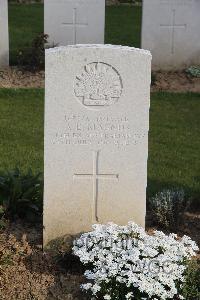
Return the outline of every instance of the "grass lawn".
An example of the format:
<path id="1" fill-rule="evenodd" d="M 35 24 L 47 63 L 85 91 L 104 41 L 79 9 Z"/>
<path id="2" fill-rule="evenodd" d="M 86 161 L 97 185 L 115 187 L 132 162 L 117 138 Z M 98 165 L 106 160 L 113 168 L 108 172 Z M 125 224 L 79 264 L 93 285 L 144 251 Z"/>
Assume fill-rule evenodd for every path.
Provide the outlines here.
<path id="1" fill-rule="evenodd" d="M 10 51 L 10 64 L 14 66 L 17 62 L 17 55 L 20 50 L 30 46 L 34 37 L 39 33 L 43 32 L 43 22 L 44 18 L 43 9 L 43 4 L 32 4 L 28 5 L 22 4 L 9 4 L 9 17 Z"/>
<path id="2" fill-rule="evenodd" d="M 43 120 L 44 110 L 43 106 L 44 102 L 44 91 L 39 89 L 16 90 L 14 89 L 0 89 L 0 110 L 1 114 L 0 125 L 0 134 L 1 138 L 0 143 L 0 170 L 13 169 L 16 165 L 25 170 L 26 170 L 30 167 L 35 171 L 43 171 Z"/>
<path id="3" fill-rule="evenodd" d="M 200 197 L 200 161 L 199 157 L 200 145 L 200 117 L 200 94 L 193 94 L 157 93 L 153 93 L 151 99 L 150 125 L 149 146 L 148 177 L 148 193 L 153 194 L 160 189 L 170 187 L 182 187 L 191 194 L 198 194 Z"/>
<path id="4" fill-rule="evenodd" d="M 163 188 L 175 186 L 182 186 L 192 194 L 200 193 L 200 162 L 199 158 L 200 140 L 200 94 L 184 94 L 152 93 L 150 120 L 149 152 L 148 173 L 148 190 L 149 194 L 153 194 L 157 191 Z M 0 89 L 0 110 L 1 114 L 0 127 L 1 144 L 0 151 L 0 170 L 7 168 L 13 168 L 17 165 L 25 170 L 30 167 L 35 171 L 43 171 L 43 106 L 44 90 L 34 89 L 23 90 L 5 89 Z"/>
<path id="5" fill-rule="evenodd" d="M 28 5 L 22 4 L 9 4 L 9 19 L 10 41 L 10 64 L 13 65 L 17 64 L 17 56 L 19 51 L 27 47 L 31 44 L 34 37 L 39 33 L 43 32 L 43 4 L 32 4 Z M 141 7 L 112 6 L 106 8 L 106 19 L 105 42 L 111 44 L 118 44 L 139 47 L 140 45 Z"/>
<path id="6" fill-rule="evenodd" d="M 109 44 L 125 45 L 129 46 L 140 47 L 141 23 L 142 9 L 141 7 L 123 6 L 110 6 L 106 8 L 106 23 L 105 38 L 105 42 Z"/>

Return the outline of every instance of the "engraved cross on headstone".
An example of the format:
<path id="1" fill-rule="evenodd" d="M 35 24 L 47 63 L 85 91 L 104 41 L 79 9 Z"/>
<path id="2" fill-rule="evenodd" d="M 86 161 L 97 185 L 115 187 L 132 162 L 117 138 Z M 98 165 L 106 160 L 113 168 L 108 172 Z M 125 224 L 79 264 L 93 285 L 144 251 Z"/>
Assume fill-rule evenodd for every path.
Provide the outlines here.
<path id="1" fill-rule="evenodd" d="M 175 50 L 175 30 L 178 29 L 186 29 L 187 25 L 188 24 L 176 24 L 176 11 L 174 8 L 172 11 L 172 16 L 173 20 L 172 24 L 160 24 L 160 27 L 167 28 L 171 29 L 172 31 L 172 36 L 171 49 L 171 53 L 174 54 Z"/>
<path id="2" fill-rule="evenodd" d="M 74 174 L 73 178 L 76 179 L 92 179 L 93 183 L 93 210 L 92 208 L 93 214 L 93 220 L 94 222 L 98 222 L 98 184 L 99 180 L 113 180 L 118 181 L 119 179 L 119 174 L 99 174 L 98 167 L 99 155 L 99 151 L 93 151 L 93 170 L 92 174 L 87 174 L 89 173 L 83 174 Z"/>
<path id="3" fill-rule="evenodd" d="M 63 22 L 62 25 L 65 26 L 71 26 L 73 30 L 73 43 L 76 44 L 77 40 L 77 27 L 84 27 L 88 25 L 88 23 L 79 23 L 77 19 L 77 8 L 73 8 L 73 18 L 72 22 Z"/>

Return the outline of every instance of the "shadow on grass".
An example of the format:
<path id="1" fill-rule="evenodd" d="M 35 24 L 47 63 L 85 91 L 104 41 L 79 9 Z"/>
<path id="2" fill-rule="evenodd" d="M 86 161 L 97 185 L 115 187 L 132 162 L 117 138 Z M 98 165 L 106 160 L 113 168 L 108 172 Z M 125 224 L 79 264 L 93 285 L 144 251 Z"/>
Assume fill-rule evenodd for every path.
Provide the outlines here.
<path id="1" fill-rule="evenodd" d="M 166 189 L 180 189 L 184 190 L 186 199 L 191 200 L 191 209 L 195 208 L 200 210 L 200 190 L 197 188 L 191 188 L 189 185 L 185 184 L 181 184 L 176 182 L 162 181 L 154 180 L 148 177 L 147 192 L 147 203 L 148 205 L 148 200 L 149 198 L 154 196 L 159 192 Z M 193 178 L 194 182 L 199 183 L 200 177 L 195 177 L 197 178 Z"/>

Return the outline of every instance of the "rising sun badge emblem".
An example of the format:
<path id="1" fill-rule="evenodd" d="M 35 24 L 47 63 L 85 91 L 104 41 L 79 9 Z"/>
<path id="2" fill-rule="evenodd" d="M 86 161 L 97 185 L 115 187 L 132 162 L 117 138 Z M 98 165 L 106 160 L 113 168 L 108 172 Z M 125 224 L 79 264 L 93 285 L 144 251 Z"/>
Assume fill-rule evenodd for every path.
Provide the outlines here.
<path id="1" fill-rule="evenodd" d="M 75 88 L 75 95 L 84 106 L 99 108 L 112 105 L 118 101 L 122 93 L 122 81 L 120 76 L 117 70 L 110 65 L 105 63 L 99 62 L 94 62 L 84 66 L 81 74 L 76 77 Z"/>

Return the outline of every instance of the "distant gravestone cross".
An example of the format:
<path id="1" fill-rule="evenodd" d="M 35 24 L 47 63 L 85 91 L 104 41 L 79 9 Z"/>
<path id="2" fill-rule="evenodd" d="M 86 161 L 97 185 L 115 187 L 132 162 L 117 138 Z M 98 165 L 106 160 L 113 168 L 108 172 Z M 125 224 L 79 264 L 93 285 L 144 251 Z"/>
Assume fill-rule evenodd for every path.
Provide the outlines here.
<path id="1" fill-rule="evenodd" d="M 105 0 L 44 0 L 44 30 L 45 34 L 48 34 L 48 42 L 50 46 L 54 45 L 59 46 L 63 46 L 77 44 L 104 44 L 105 17 Z"/>
<path id="2" fill-rule="evenodd" d="M 93 216 L 92 218 L 94 222 L 98 222 L 98 181 L 101 180 L 113 180 L 118 181 L 119 179 L 119 174 L 100 174 L 98 170 L 98 165 L 99 151 L 93 151 L 93 173 L 91 174 L 74 174 L 74 179 L 92 179 L 93 181 Z"/>
<path id="3" fill-rule="evenodd" d="M 71 23 L 69 22 L 63 22 L 62 25 L 65 26 L 71 26 L 73 29 L 73 43 L 76 44 L 77 42 L 77 27 L 86 26 L 89 24 L 87 23 L 82 23 L 77 20 L 77 8 L 73 8 L 73 19 Z"/>
<path id="4" fill-rule="evenodd" d="M 200 9 L 200 0 L 143 0 L 142 29 L 141 48 L 150 50 L 152 57 L 152 70 L 182 70 L 192 65 L 200 65 L 200 15 L 199 17 Z"/>
<path id="5" fill-rule="evenodd" d="M 176 11 L 174 8 L 172 11 L 172 20 L 173 18 L 172 24 L 160 24 L 160 26 L 164 28 L 168 28 L 171 29 L 172 34 L 171 43 L 171 53 L 174 54 L 175 50 L 175 31 L 178 29 L 186 29 L 187 25 L 188 24 L 176 24 Z"/>

